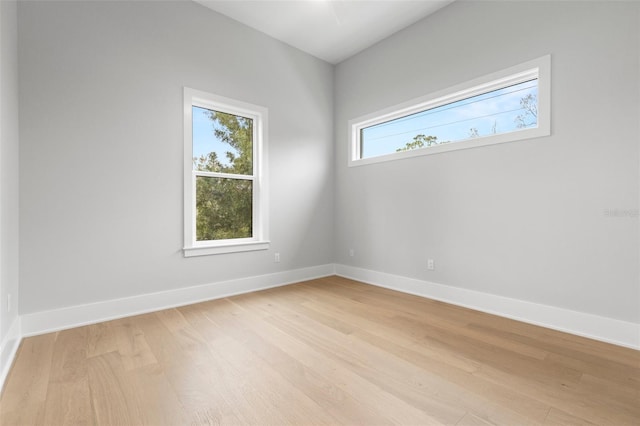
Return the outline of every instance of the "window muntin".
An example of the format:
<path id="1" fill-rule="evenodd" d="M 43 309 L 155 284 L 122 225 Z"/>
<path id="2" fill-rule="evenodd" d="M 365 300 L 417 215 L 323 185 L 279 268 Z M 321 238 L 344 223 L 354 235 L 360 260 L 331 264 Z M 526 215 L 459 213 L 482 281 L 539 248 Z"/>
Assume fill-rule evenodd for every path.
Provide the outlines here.
<path id="1" fill-rule="evenodd" d="M 185 88 L 185 244 L 184 248 L 185 256 L 189 256 L 264 249 L 268 248 L 266 214 L 266 179 L 264 171 L 266 125 L 267 109 L 191 89 Z"/>
<path id="2" fill-rule="evenodd" d="M 366 164 L 440 152 L 506 142 L 542 136 L 550 135 L 550 77 L 550 57 L 546 56 L 515 67 L 420 98 L 413 101 L 354 120 L 349 123 L 351 139 L 350 144 L 349 165 Z"/>

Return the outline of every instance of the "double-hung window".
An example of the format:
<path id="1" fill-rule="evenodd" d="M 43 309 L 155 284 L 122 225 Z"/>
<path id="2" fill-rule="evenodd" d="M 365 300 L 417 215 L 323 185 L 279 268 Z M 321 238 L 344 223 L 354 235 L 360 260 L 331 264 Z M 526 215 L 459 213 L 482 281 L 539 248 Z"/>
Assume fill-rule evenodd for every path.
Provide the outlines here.
<path id="1" fill-rule="evenodd" d="M 507 69 L 380 111 L 350 121 L 349 165 L 353 166 L 416 156 L 545 136 L 550 135 L 550 56 L 541 58 Z"/>
<path id="2" fill-rule="evenodd" d="M 186 257 L 193 256 L 266 249 L 269 245 L 267 232 L 266 159 L 267 109 L 262 107 L 192 89 L 184 88 L 184 253 Z"/>

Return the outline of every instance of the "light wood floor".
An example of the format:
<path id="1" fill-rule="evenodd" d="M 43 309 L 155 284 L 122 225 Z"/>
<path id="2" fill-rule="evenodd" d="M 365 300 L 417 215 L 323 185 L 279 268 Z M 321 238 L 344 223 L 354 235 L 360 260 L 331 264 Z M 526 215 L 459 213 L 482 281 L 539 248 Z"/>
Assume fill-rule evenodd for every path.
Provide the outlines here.
<path id="1" fill-rule="evenodd" d="M 310 424 L 502 425 L 567 424 L 640 425 L 640 352 L 631 350 L 335 277 L 331 277 L 279 288 L 24 339 L 0 402 L 0 425 L 60 425 L 67 424 L 140 425 L 257 424 L 261 425 Z"/>

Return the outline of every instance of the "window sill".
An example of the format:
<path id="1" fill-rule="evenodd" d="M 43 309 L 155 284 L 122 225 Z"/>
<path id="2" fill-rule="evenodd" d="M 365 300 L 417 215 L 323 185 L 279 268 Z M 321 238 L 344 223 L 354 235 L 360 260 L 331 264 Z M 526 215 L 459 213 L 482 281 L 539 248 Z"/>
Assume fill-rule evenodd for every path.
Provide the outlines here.
<path id="1" fill-rule="evenodd" d="M 221 244 L 183 247 L 184 257 L 190 257 L 221 254 L 251 251 L 265 250 L 269 249 L 270 243 L 269 241 L 252 241 L 246 242 L 225 243 Z"/>

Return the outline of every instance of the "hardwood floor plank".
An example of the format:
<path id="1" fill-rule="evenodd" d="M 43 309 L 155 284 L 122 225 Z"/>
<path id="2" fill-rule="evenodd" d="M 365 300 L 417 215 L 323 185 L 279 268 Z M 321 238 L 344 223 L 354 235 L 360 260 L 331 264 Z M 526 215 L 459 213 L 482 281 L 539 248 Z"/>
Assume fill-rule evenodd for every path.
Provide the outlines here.
<path id="1" fill-rule="evenodd" d="M 323 366 L 323 373 L 340 387 L 345 393 L 356 397 L 355 399 L 373 418 L 369 419 L 369 423 L 412 424 L 440 424 L 440 421 L 428 413 L 417 410 L 392 394 L 385 392 L 375 385 L 333 362 L 330 357 L 325 357 L 312 347 L 309 347 L 306 337 L 288 334 L 289 338 L 288 343 L 296 345 L 296 358 L 313 366 Z M 254 327 L 254 321 L 247 321 L 247 327 Z M 359 398 L 358 395 L 367 395 L 366 399 Z M 380 410 L 384 406 L 387 410 Z M 241 314 L 236 313 L 236 318 Z M 267 332 L 263 334 L 271 334 Z"/>
<path id="2" fill-rule="evenodd" d="M 44 424 L 51 425 L 88 425 L 93 424 L 93 418 L 88 380 L 87 350 L 88 344 L 88 328 L 77 328 L 57 333 L 53 348 L 52 359 L 45 405 Z"/>
<path id="3" fill-rule="evenodd" d="M 477 416 L 472 413 L 467 413 L 455 426 L 487 426 L 494 425 L 494 423 L 491 423 Z"/>
<path id="4" fill-rule="evenodd" d="M 46 400 L 44 404 L 44 408 L 43 425 L 91 425 L 95 424 L 93 416 L 89 385 L 87 376 L 80 379 L 69 382 L 53 382 L 49 384 Z"/>
<path id="5" fill-rule="evenodd" d="M 227 420 L 238 420 L 233 405 L 229 401 L 233 394 L 233 388 L 228 393 L 225 384 L 224 377 L 216 373 L 221 369 L 218 363 L 209 363 L 206 345 L 200 343 L 200 353 L 194 345 L 195 339 L 178 336 L 170 331 L 154 313 L 142 316 L 136 317 L 136 323 L 143 333 L 154 355 L 159 363 L 159 367 L 184 411 L 190 419 L 188 423 L 194 422 L 199 418 L 205 418 L 213 424 L 222 424 Z M 187 352 L 184 348 L 191 348 Z"/>
<path id="6" fill-rule="evenodd" d="M 127 374 L 132 374 L 135 385 L 132 389 L 145 396 L 139 399 L 140 409 L 142 417 L 139 424 L 156 425 L 176 425 L 189 424 L 194 422 L 196 418 L 195 413 L 187 412 L 178 397 L 161 367 L 155 364 L 147 365 L 132 371 L 127 369 L 126 365 L 123 361 L 123 365 Z"/>
<path id="7" fill-rule="evenodd" d="M 381 320 L 375 323 L 366 319 L 359 318 L 344 311 L 334 311 L 333 315 L 347 317 L 350 324 L 363 324 L 361 329 L 353 332 L 359 337 L 368 342 L 390 351 L 402 358 L 418 365 L 425 370 L 444 375 L 450 380 L 457 377 L 457 382 L 465 388 L 474 388 L 480 396 L 487 391 L 487 381 L 479 380 L 480 376 L 472 374 L 487 366 L 478 362 L 460 357 L 457 352 L 449 349 L 442 350 L 423 339 L 415 339 L 403 335 L 402 330 L 406 330 L 407 327 L 402 328 L 395 325 L 391 327 L 386 326 Z M 548 410 L 549 406 L 545 404 L 536 404 L 535 400 L 503 387 L 496 386 L 490 391 L 494 398 L 501 393 L 506 405 L 519 407 L 518 411 L 522 412 L 526 408 L 535 410 L 529 414 L 534 419 L 542 419 Z M 420 327 L 416 327 L 418 331 L 411 333 L 411 336 L 420 336 Z M 484 407 L 492 405 L 479 401 L 477 407 Z M 457 395 L 461 391 L 457 390 L 453 393 Z M 520 398 L 520 405 L 517 404 Z"/>
<path id="8" fill-rule="evenodd" d="M 141 416 L 137 410 L 139 407 L 136 400 L 137 395 L 131 392 L 132 383 L 129 376 L 125 374 L 117 352 L 111 352 L 95 356 L 88 359 L 88 378 L 94 416 L 97 424 L 106 424 L 122 425 L 138 423 Z"/>
<path id="9" fill-rule="evenodd" d="M 126 371 L 132 371 L 142 367 L 159 364 L 150 348 L 143 333 L 133 320 L 127 319 L 116 320 L 111 323 L 113 331 L 115 343 L 122 362 Z"/>
<path id="10" fill-rule="evenodd" d="M 87 356 L 90 357 L 100 355 L 118 350 L 116 336 L 114 329 L 115 321 L 110 321 L 106 322 L 94 324 L 86 326 L 88 335 L 87 352 Z"/>
<path id="11" fill-rule="evenodd" d="M 549 414 L 545 420 L 545 425 L 564 426 L 592 426 L 595 424 L 586 420 L 576 417 L 556 408 L 552 407 Z"/>
<path id="12" fill-rule="evenodd" d="M 309 349 L 299 345 L 293 339 L 281 334 L 277 336 L 278 330 L 259 321 L 255 321 L 256 317 L 249 318 L 250 313 L 239 309 L 236 305 L 228 303 L 223 306 L 217 303 L 214 313 L 212 309 L 205 313 L 210 319 L 220 325 L 229 338 L 241 343 L 247 348 L 257 354 L 264 354 L 270 349 L 264 343 L 263 338 L 279 348 L 283 345 L 286 353 L 291 354 L 291 358 L 298 363 L 288 363 L 284 368 L 283 377 L 287 377 L 290 368 L 295 368 L 301 365 L 305 365 L 305 355 L 310 353 Z M 318 379 L 324 378 L 320 386 L 327 389 L 332 389 L 331 394 L 338 397 L 332 401 L 334 404 L 350 398 L 350 394 L 345 392 L 335 392 L 335 384 L 330 378 L 326 378 L 324 373 L 331 374 L 331 368 L 325 359 L 318 359 L 316 365 L 320 370 L 319 374 L 313 374 L 310 380 L 306 381 L 305 385 L 317 383 Z M 381 424 L 388 424 L 384 417 L 375 415 L 375 410 L 370 407 L 356 403 L 355 409 L 350 415 L 356 414 L 356 418 L 351 419 L 367 423 L 377 422 Z M 318 400 L 313 397 L 318 395 L 305 386 L 295 386 L 302 390 L 318 404 Z M 266 358 L 273 363 L 274 368 L 282 370 L 283 365 L 270 358 Z M 298 382 L 293 386 L 302 384 Z M 348 372 L 343 372 L 348 376 Z M 358 378 L 353 378 L 356 382 Z"/>
<path id="13" fill-rule="evenodd" d="M 0 424 L 5 425 L 287 425 L 392 425 L 572 425 L 637 426 L 640 422 L 640 352 L 337 277 L 329 277 L 263 291 L 146 314 L 24 339 L 0 399 Z"/>
<path id="14" fill-rule="evenodd" d="M 331 419 L 314 403 L 283 382 L 282 377 L 272 370 L 269 364 L 253 354 L 244 340 L 238 342 L 232 332 L 224 342 L 220 337 L 212 343 L 207 343 L 210 364 L 220 364 L 222 368 L 217 372 L 216 377 L 233 374 L 233 383 L 242 389 L 242 394 L 236 393 L 237 401 L 243 404 L 245 400 L 258 409 L 264 421 L 273 424 L 280 424 L 291 422 L 298 424 L 310 418 L 321 424 L 331 424 L 336 422 Z M 182 313 L 191 310 L 188 308 L 178 309 L 181 319 L 184 320 Z M 287 418 L 282 416 L 284 406 L 289 406 Z M 182 323 L 183 330 L 190 328 L 186 320 Z M 203 341 L 208 341 L 202 334 L 203 329 L 199 329 Z M 204 349 L 198 352 L 205 353 Z M 274 388 L 280 391 L 274 392 Z"/>
<path id="15" fill-rule="evenodd" d="M 0 425 L 39 425 L 44 423 L 44 411 L 51 367 L 54 343 L 58 333 L 52 333 L 44 335 L 31 337 L 22 341 L 12 369 L 7 379 L 0 403 Z"/>
<path id="16" fill-rule="evenodd" d="M 276 371 L 294 387 L 306 395 L 331 416 L 333 424 L 371 424 L 375 422 L 381 423 L 380 419 L 373 416 L 368 408 L 354 400 L 353 397 L 315 368 L 310 367 L 301 361 L 301 355 L 288 339 L 291 338 L 265 323 L 254 323 L 254 332 L 250 334 L 236 329 L 242 326 L 227 323 L 225 329 L 236 338 L 243 336 L 243 343 L 248 345 L 255 354 L 268 361 L 271 367 Z M 215 332 L 210 344 L 215 345 L 220 336 Z"/>
<path id="17" fill-rule="evenodd" d="M 637 389 L 640 385 L 640 366 L 631 366 L 607 360 L 601 360 L 594 358 L 586 361 L 584 356 L 564 353 L 552 352 L 546 358 L 547 364 L 564 366 L 578 371 L 616 383 L 622 386 L 630 386 Z M 640 364 L 640 354 L 638 361 Z"/>
<path id="18" fill-rule="evenodd" d="M 500 407 L 492 404 L 487 400 L 465 391 L 465 388 L 441 379 L 427 370 L 423 370 L 408 362 L 403 362 L 386 350 L 360 344 L 358 340 L 351 340 L 347 336 L 344 340 L 334 335 L 325 340 L 322 336 L 328 333 L 323 329 L 319 334 L 309 337 L 309 331 L 318 328 L 307 324 L 296 324 L 297 322 L 286 319 L 286 315 L 281 315 L 285 320 L 274 316 L 271 321 L 278 323 L 280 328 L 295 336 L 296 328 L 302 341 L 316 340 L 316 351 L 322 351 L 329 357 L 378 387 L 397 396 L 414 407 L 434 415 L 438 420 L 451 425 L 463 416 L 466 409 L 472 407 L 484 413 L 488 418 L 499 412 L 501 421 L 507 424 L 532 424 L 535 420 L 513 411 L 506 405 Z M 534 418 L 542 419 L 548 407 L 543 406 Z M 510 402 L 514 400 L 513 392 L 507 392 Z M 286 311 L 282 306 L 276 306 L 281 311 Z M 464 382 L 470 379 L 469 375 L 465 375 Z M 466 407 L 462 402 L 470 404 Z M 483 391 L 487 390 L 485 385 Z"/>

